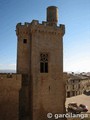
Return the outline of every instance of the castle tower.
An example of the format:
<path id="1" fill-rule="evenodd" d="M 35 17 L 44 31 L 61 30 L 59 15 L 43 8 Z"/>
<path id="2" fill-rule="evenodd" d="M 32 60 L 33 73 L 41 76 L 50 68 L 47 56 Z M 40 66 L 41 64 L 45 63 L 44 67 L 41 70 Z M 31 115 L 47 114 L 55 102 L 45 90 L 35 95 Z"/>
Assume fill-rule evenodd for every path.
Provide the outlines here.
<path id="1" fill-rule="evenodd" d="M 19 22 L 16 27 L 16 32 L 18 41 L 17 56 L 17 72 L 22 74 L 23 79 L 22 80 L 22 87 L 20 91 L 20 117 L 19 115 L 20 120 L 48 120 L 47 115 L 47 113 L 52 113 L 53 115 L 57 113 L 65 113 L 65 95 L 66 97 L 65 90 L 65 84 L 63 80 L 63 36 L 65 32 L 65 26 L 63 25 L 57 26 L 58 18 L 57 7 L 53 6 L 51 6 L 47 8 L 47 21 L 44 22 L 43 21 L 41 25 L 37 20 L 34 20 L 30 23 L 26 23 L 23 25 Z M 52 120 L 55 118 L 53 117 L 50 119 Z"/>

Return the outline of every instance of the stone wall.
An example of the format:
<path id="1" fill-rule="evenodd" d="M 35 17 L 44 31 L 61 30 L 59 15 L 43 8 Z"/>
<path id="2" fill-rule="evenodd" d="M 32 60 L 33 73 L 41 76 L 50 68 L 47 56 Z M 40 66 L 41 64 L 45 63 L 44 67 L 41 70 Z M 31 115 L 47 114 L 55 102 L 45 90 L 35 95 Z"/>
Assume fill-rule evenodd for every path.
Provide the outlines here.
<path id="1" fill-rule="evenodd" d="M 37 25 L 40 27 L 35 26 L 35 28 L 32 28 L 37 30 L 32 34 L 33 41 L 32 39 L 32 52 L 31 56 L 32 66 L 31 71 L 32 69 L 33 87 L 33 118 L 34 120 L 38 120 L 39 118 L 42 120 L 47 120 L 47 113 L 51 112 L 52 113 L 64 113 L 65 91 L 65 87 L 63 79 L 63 44 L 62 37 L 63 37 L 61 33 L 64 29 L 64 27 L 61 31 L 61 28 L 57 28 L 57 26 L 55 30 L 52 26 L 48 26 L 44 28 L 43 26 Z M 48 53 L 48 73 L 41 73 L 40 70 L 40 53 Z M 36 99 L 37 97 L 37 101 Z"/>
<path id="2" fill-rule="evenodd" d="M 19 108 L 19 91 L 21 87 L 21 82 L 22 76 L 19 74 L 1 74 L 0 72 L 0 120 L 18 120 Z"/>

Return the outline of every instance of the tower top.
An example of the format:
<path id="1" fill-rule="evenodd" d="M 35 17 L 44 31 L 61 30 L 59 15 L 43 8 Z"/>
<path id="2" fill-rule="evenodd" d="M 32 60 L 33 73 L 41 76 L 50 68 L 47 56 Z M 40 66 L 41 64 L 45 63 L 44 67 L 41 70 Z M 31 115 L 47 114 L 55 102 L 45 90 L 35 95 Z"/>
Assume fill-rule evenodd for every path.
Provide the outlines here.
<path id="1" fill-rule="evenodd" d="M 58 19 L 58 8 L 55 6 L 49 6 L 47 9 L 47 22 L 51 25 L 57 25 Z"/>

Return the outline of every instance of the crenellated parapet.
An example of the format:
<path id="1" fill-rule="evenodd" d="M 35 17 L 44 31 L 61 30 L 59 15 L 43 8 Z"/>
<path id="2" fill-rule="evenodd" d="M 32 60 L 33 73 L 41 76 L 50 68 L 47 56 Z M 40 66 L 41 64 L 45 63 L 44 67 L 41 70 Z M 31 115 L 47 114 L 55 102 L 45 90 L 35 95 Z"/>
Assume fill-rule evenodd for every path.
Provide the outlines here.
<path id="1" fill-rule="evenodd" d="M 38 20 L 32 20 L 32 22 L 31 23 L 27 23 L 25 22 L 24 24 L 18 23 L 16 27 L 16 32 L 17 36 L 21 34 L 26 34 L 27 35 L 34 32 L 43 32 L 48 33 L 51 34 L 49 33 L 54 34 L 59 34 L 64 35 L 65 33 L 65 25 L 61 24 L 58 26 L 56 25 L 52 26 L 47 23 L 49 22 L 44 21 L 41 23 L 40 24 Z"/>
<path id="2" fill-rule="evenodd" d="M 26 23 L 26 21 L 24 24 L 20 23 L 19 22 L 16 26 L 16 34 L 17 36 L 23 33 L 24 34 L 28 34 L 28 28 L 30 23 Z"/>
<path id="3" fill-rule="evenodd" d="M 0 80 L 9 80 L 7 79 L 14 80 L 21 80 L 22 76 L 21 74 L 13 73 L 0 73 Z"/>

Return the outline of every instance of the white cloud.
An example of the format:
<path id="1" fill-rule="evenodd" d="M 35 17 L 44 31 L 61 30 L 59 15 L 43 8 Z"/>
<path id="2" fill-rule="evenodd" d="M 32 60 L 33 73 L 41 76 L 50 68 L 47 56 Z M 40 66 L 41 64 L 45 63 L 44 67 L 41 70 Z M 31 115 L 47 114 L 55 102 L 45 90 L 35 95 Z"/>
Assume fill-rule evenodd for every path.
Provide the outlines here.
<path id="1" fill-rule="evenodd" d="M 16 68 L 16 64 L 12 63 L 13 64 L 0 64 L 0 69 L 8 69 L 15 70 Z"/>
<path id="2" fill-rule="evenodd" d="M 12 69 L 16 69 L 16 64 L 9 64 L 8 63 L 7 68 Z"/>
<path id="3" fill-rule="evenodd" d="M 85 72 L 90 72 L 90 60 L 88 59 L 86 59 L 82 58 L 84 59 L 80 58 L 75 60 L 71 59 L 72 60 L 68 59 L 67 62 L 65 60 L 64 67 L 64 71 L 72 71 Z"/>
<path id="4" fill-rule="evenodd" d="M 8 66 L 13 67 L 17 66 L 15 65 L 17 64 L 8 64 Z"/>
<path id="5" fill-rule="evenodd" d="M 0 64 L 1 67 L 3 64 Z"/>

